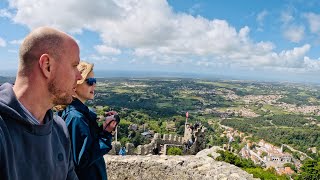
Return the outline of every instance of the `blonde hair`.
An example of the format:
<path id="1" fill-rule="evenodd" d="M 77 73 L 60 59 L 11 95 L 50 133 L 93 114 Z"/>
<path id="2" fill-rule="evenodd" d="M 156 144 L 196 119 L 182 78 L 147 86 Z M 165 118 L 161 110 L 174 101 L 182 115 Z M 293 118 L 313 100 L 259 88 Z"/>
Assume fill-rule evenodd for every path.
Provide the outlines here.
<path id="1" fill-rule="evenodd" d="M 93 66 L 95 65 L 84 61 L 82 61 L 78 64 L 77 69 L 79 70 L 82 77 L 80 81 L 79 79 L 77 82 L 78 85 L 84 83 L 84 82 L 87 77 L 89 73 L 93 71 Z M 53 107 L 53 110 L 56 111 L 60 111 L 64 110 L 67 106 L 68 105 L 57 105 Z"/>
<path id="2" fill-rule="evenodd" d="M 77 67 L 80 72 L 80 73 L 82 77 L 82 79 L 77 81 L 77 84 L 82 84 L 85 80 L 90 72 L 93 70 L 93 66 L 94 66 L 93 64 L 83 61 L 81 61 Z"/>
<path id="3" fill-rule="evenodd" d="M 56 112 L 62 111 L 68 106 L 66 105 L 57 105 L 53 107 L 52 110 Z"/>

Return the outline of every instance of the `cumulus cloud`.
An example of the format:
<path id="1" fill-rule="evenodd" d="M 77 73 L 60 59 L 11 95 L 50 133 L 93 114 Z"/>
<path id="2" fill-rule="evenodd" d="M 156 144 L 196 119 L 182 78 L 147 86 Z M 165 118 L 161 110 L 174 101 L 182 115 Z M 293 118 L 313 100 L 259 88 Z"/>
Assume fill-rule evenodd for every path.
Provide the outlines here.
<path id="1" fill-rule="evenodd" d="M 280 21 L 283 23 L 281 27 L 282 29 L 282 33 L 285 39 L 295 43 L 298 43 L 302 41 L 305 35 L 305 28 L 302 24 L 298 24 L 295 19 L 294 14 L 292 9 L 287 9 L 289 10 L 283 11 L 281 12 Z"/>
<path id="2" fill-rule="evenodd" d="M 237 29 L 231 25 L 226 20 L 216 19 L 209 19 L 199 16 L 194 16 L 184 13 L 177 13 L 173 11 L 166 0 L 148 0 L 144 1 L 134 0 L 123 0 L 119 1 L 111 0 L 98 1 L 84 0 L 70 0 L 66 1 L 62 0 L 44 0 L 40 1 L 36 0 L 12 0 L 9 7 L 16 12 L 12 17 L 15 22 L 26 25 L 31 29 L 41 25 L 50 25 L 71 32 L 81 33 L 85 29 L 92 31 L 97 32 L 103 43 L 94 47 L 103 56 L 99 59 L 110 59 L 109 55 L 117 55 L 121 53 L 121 49 L 129 49 L 132 53 L 130 59 L 135 59 L 136 63 L 139 59 L 150 59 L 151 62 L 162 64 L 183 63 L 213 65 L 234 65 L 252 67 L 259 67 L 263 66 L 274 67 L 294 68 L 317 67 L 309 65 L 315 60 L 306 60 L 305 55 L 311 47 L 309 44 L 289 50 L 284 50 L 279 53 L 274 52 L 275 45 L 271 42 L 266 41 L 254 42 L 250 37 L 250 28 L 247 26 Z M 297 26 L 298 33 L 288 32 L 286 36 L 294 42 L 300 41 L 303 37 L 304 29 Z M 257 22 L 262 22 L 268 13 L 267 11 L 262 11 L 257 17 Z M 292 17 L 283 15 L 283 20 L 287 22 L 291 21 Z M 312 21 L 314 31 L 318 30 L 316 22 Z M 98 60 L 99 57 L 92 57 Z"/>
<path id="3" fill-rule="evenodd" d="M 201 9 L 202 5 L 199 3 L 197 3 L 193 5 L 188 11 L 189 13 L 195 15 L 193 14 L 197 14 L 197 12 Z"/>
<path id="4" fill-rule="evenodd" d="M 267 53 L 253 54 L 249 54 L 243 58 L 239 57 L 231 64 L 237 64 L 242 67 L 246 66 L 253 67 L 267 67 L 288 68 L 305 68 L 304 59 L 306 53 L 310 50 L 311 46 L 307 43 L 306 45 L 299 47 L 294 48 L 290 50 L 284 50 L 278 53 L 277 53 L 270 51 L 265 52 Z M 224 58 L 230 59 L 234 59 L 233 57 L 228 56 Z M 225 62 L 229 63 L 231 61 L 226 61 L 224 60 L 220 62 Z"/>
<path id="5" fill-rule="evenodd" d="M 13 49 L 9 49 L 8 52 L 11 53 L 17 54 L 18 52 L 18 51 Z"/>
<path id="6" fill-rule="evenodd" d="M 89 59 L 90 61 L 94 61 L 96 65 L 97 64 L 113 64 L 115 62 L 120 61 L 117 58 L 104 55 L 100 56 L 99 56 L 95 54 L 92 54 L 87 57 L 84 57 L 84 60 Z"/>
<path id="7" fill-rule="evenodd" d="M 306 70 L 309 71 L 316 71 L 320 70 L 320 60 L 311 59 L 308 57 L 304 57 L 304 63 L 303 61 Z"/>
<path id="8" fill-rule="evenodd" d="M 120 8 L 116 3 L 110 0 L 102 1 L 80 0 L 82 1 L 74 0 L 56 0 L 58 1 L 46 0 L 41 1 L 35 0 L 10 0 L 10 7 L 15 9 L 17 13 L 13 16 L 13 20 L 17 23 L 25 24 L 27 26 L 31 29 L 38 27 L 38 26 L 49 25 L 53 26 L 57 28 L 74 32 L 81 32 L 81 30 L 95 21 L 105 20 L 106 19 L 111 18 L 115 20 L 122 16 L 121 15 L 122 10 Z"/>
<path id="9" fill-rule="evenodd" d="M 12 13 L 11 13 L 6 9 L 0 9 L 0 17 L 11 18 L 13 17 Z"/>
<path id="10" fill-rule="evenodd" d="M 264 18 L 268 15 L 268 12 L 265 10 L 264 10 L 258 14 L 256 19 L 259 24 L 259 25 L 263 25 Z"/>
<path id="11" fill-rule="evenodd" d="M 109 47 L 105 45 L 96 45 L 94 48 L 101 54 L 107 55 L 108 54 L 116 55 L 121 54 L 121 50 L 115 48 Z"/>
<path id="12" fill-rule="evenodd" d="M 303 61 L 302 61 L 306 53 L 310 50 L 311 46 L 308 44 L 305 45 L 301 47 L 292 48 L 294 49 L 290 50 L 280 52 L 276 59 L 279 63 L 279 66 L 285 67 L 302 68 L 303 66 Z"/>
<path id="13" fill-rule="evenodd" d="M 304 17 L 306 17 L 308 21 L 310 29 L 311 32 L 314 33 L 320 33 L 320 16 L 319 14 L 311 13 L 308 13 L 304 14 Z"/>
<path id="14" fill-rule="evenodd" d="M 283 23 L 287 24 L 295 20 L 294 19 L 294 18 L 292 14 L 291 13 L 287 11 L 283 11 L 281 14 L 280 19 Z"/>
<path id="15" fill-rule="evenodd" d="M 5 40 L 4 39 L 0 37 L 0 47 L 6 47 L 7 44 Z"/>
<path id="16" fill-rule="evenodd" d="M 13 40 L 9 42 L 11 44 L 18 45 L 22 44 L 23 40 L 24 39 L 19 39 L 21 40 Z"/>
<path id="17" fill-rule="evenodd" d="M 292 42 L 298 43 L 299 42 L 304 38 L 304 26 L 297 26 L 293 25 L 291 26 L 287 26 L 284 31 L 283 34 L 284 32 L 284 37 Z"/>

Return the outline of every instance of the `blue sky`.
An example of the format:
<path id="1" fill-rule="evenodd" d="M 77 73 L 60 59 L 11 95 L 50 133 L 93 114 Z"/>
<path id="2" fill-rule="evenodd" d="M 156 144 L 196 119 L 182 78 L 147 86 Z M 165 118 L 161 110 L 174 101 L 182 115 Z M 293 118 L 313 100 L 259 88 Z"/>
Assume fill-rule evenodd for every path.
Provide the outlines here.
<path id="1" fill-rule="evenodd" d="M 305 1 L 301 0 L 271 0 L 267 1 L 259 0 L 213 0 L 209 1 L 193 0 L 117 0 L 99 0 L 95 1 L 87 0 L 0 0 L 0 75 L 9 70 L 15 71 L 17 67 L 19 46 L 24 36 L 33 29 L 40 26 L 51 26 L 67 32 L 77 39 L 80 46 L 81 59 L 95 64 L 95 69 L 101 71 L 114 71 L 114 70 L 168 72 L 204 74 L 208 76 L 232 76 L 239 79 L 243 78 L 248 79 L 319 82 L 320 68 L 320 1 L 314 0 Z"/>

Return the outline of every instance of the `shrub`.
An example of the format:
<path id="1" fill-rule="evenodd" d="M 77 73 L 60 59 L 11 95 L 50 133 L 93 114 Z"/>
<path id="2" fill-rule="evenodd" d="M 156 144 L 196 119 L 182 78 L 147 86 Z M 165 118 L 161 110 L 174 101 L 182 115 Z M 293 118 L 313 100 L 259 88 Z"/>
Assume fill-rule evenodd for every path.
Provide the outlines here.
<path id="1" fill-rule="evenodd" d="M 182 150 L 180 148 L 176 147 L 170 147 L 169 149 L 168 147 L 167 154 L 168 155 L 182 155 Z"/>

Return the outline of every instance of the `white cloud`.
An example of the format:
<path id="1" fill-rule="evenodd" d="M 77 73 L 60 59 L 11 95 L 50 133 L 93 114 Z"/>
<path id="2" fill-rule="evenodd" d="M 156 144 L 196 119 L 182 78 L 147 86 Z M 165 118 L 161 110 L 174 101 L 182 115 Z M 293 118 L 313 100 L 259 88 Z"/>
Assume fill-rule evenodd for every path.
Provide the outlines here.
<path id="1" fill-rule="evenodd" d="M 320 33 L 320 16 L 319 14 L 311 13 L 307 13 L 303 15 L 305 16 L 303 17 L 306 17 L 308 21 L 310 27 L 310 31 L 313 33 Z"/>
<path id="2" fill-rule="evenodd" d="M 93 54 L 92 55 L 88 55 L 90 56 L 84 58 L 84 60 L 85 62 L 87 58 L 88 59 L 90 60 L 91 63 L 91 61 L 96 62 L 95 65 L 96 63 L 99 64 L 113 64 L 115 62 L 119 61 L 118 59 L 113 57 L 107 56 L 104 55 L 100 56 Z"/>
<path id="3" fill-rule="evenodd" d="M 281 14 L 280 19 L 283 23 L 287 24 L 295 20 L 294 19 L 294 18 L 292 14 L 291 13 L 287 11 L 283 11 Z"/>
<path id="4" fill-rule="evenodd" d="M 286 30 L 282 33 L 284 33 L 284 37 L 292 42 L 298 43 L 299 42 L 304 38 L 304 27 L 302 26 L 295 26 L 294 25 L 286 27 Z"/>
<path id="5" fill-rule="evenodd" d="M 108 54 L 115 55 L 121 54 L 121 50 L 115 48 L 109 47 L 105 45 L 97 45 L 94 47 L 100 54 L 104 54 L 104 55 Z"/>
<path id="6" fill-rule="evenodd" d="M 304 60 L 304 65 L 306 70 L 311 71 L 316 71 L 320 70 L 320 60 L 313 60 L 308 57 L 305 57 Z"/>
<path id="7" fill-rule="evenodd" d="M 304 68 L 303 67 L 303 60 L 306 53 L 310 50 L 311 46 L 308 44 L 305 45 L 301 47 L 299 47 L 293 48 L 292 50 L 282 51 L 278 56 L 279 66 L 288 67 Z"/>
<path id="8" fill-rule="evenodd" d="M 13 20 L 17 23 L 25 24 L 31 29 L 38 27 L 38 26 L 49 25 L 56 27 L 60 29 L 66 30 L 74 32 L 81 32 L 82 29 L 94 22 L 111 18 L 115 20 L 121 17 L 121 9 L 116 3 L 111 0 L 100 1 L 82 0 L 81 1 L 75 0 L 55 0 L 57 1 L 47 0 L 40 1 L 36 0 L 10 0 L 10 7 L 16 9 L 17 11 L 13 18 Z"/>
<path id="9" fill-rule="evenodd" d="M 280 21 L 283 23 L 281 27 L 284 38 L 292 42 L 297 43 L 301 42 L 305 36 L 305 26 L 300 23 L 296 22 L 294 15 L 295 10 L 289 9 L 286 11 L 281 12 Z"/>
<path id="10" fill-rule="evenodd" d="M 24 39 L 19 39 L 21 40 L 13 40 L 9 42 L 11 44 L 18 45 L 22 44 L 23 40 Z"/>
<path id="11" fill-rule="evenodd" d="M 108 54 L 115 55 L 122 53 L 120 49 L 129 49 L 133 57 L 129 57 L 137 62 L 141 59 L 148 59 L 152 62 L 161 64 L 184 63 L 201 64 L 201 62 L 209 66 L 214 64 L 220 67 L 222 64 L 252 67 L 263 67 L 302 68 L 316 67 L 310 65 L 305 56 L 311 47 L 309 44 L 289 50 L 284 50 L 279 53 L 274 52 L 275 45 L 271 42 L 254 42 L 250 37 L 250 28 L 246 26 L 238 30 L 225 20 L 215 19 L 207 19 L 200 16 L 194 16 L 184 13 L 175 13 L 166 0 L 147 0 L 143 1 L 135 0 L 123 0 L 119 1 L 107 0 L 101 1 L 81 0 L 44 0 L 40 1 L 36 0 L 11 0 L 10 5 L 16 11 L 12 19 L 17 23 L 24 24 L 31 29 L 38 26 L 45 25 L 50 25 L 70 32 L 81 32 L 85 29 L 99 33 L 102 40 L 102 44 L 94 47 L 98 52 L 102 54 L 101 58 L 97 57 L 92 57 L 93 59 L 102 60 L 109 60 L 113 58 L 104 55 Z M 294 42 L 300 41 L 303 37 L 304 29 L 298 26 L 298 33 L 287 32 L 287 37 Z M 263 10 L 257 17 L 257 21 L 262 23 L 268 12 Z M 282 20 L 289 23 L 293 18 L 289 15 L 283 15 Z M 317 25 L 313 25 L 313 29 L 318 30 Z M 51 17 L 47 14 L 55 14 Z"/>
<path id="12" fill-rule="evenodd" d="M 193 5 L 188 11 L 189 13 L 194 15 L 195 14 L 200 10 L 202 5 L 199 3 L 197 3 Z"/>
<path id="13" fill-rule="evenodd" d="M 265 17 L 269 14 L 268 13 L 266 10 L 264 10 L 258 14 L 256 19 L 259 24 L 262 25 Z"/>
<path id="14" fill-rule="evenodd" d="M 9 49 L 8 52 L 11 53 L 17 54 L 18 52 L 18 51 L 13 49 Z"/>
<path id="15" fill-rule="evenodd" d="M 0 9 L 0 17 L 11 18 L 14 16 L 6 9 Z"/>
<path id="16" fill-rule="evenodd" d="M 0 37 L 0 47 L 6 47 L 6 43 L 7 44 L 5 40 L 4 39 Z"/>

